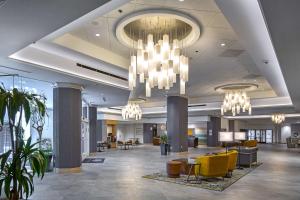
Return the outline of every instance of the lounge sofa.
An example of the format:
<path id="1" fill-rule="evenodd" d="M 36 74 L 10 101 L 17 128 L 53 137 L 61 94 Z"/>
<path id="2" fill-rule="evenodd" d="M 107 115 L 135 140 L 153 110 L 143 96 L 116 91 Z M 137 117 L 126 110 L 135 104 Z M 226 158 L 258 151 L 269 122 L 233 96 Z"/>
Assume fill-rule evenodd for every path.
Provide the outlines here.
<path id="1" fill-rule="evenodd" d="M 247 140 L 243 142 L 242 145 L 242 146 L 247 147 L 257 147 L 257 140 Z"/>
<path id="2" fill-rule="evenodd" d="M 158 137 L 153 137 L 153 145 L 158 146 L 160 145 L 160 138 Z"/>
<path id="3" fill-rule="evenodd" d="M 201 164 L 200 166 L 198 165 L 195 166 L 195 174 L 198 175 L 199 175 L 205 178 L 209 178 L 224 177 L 227 175 L 229 167 L 229 155 L 223 154 L 218 154 L 216 155 L 207 155 L 196 158 L 196 163 L 200 163 Z"/>

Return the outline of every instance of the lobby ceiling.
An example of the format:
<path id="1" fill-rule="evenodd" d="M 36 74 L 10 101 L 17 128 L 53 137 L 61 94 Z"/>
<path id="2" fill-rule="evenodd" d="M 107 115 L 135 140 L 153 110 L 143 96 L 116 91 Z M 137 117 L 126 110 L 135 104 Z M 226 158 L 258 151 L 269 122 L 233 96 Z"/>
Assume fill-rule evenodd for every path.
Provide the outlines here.
<path id="1" fill-rule="evenodd" d="M 187 94 L 189 98 L 212 97 L 218 96 L 221 101 L 221 95 L 215 91 L 215 87 L 223 84 L 236 83 L 256 83 L 260 87 L 249 96 L 254 98 L 277 97 L 268 82 L 260 73 L 251 57 L 238 40 L 238 37 L 218 7 L 213 0 L 193 0 L 181 2 L 179 1 L 166 1 L 154 0 L 148 1 L 137 0 L 128 3 L 104 15 L 86 23 L 73 30 L 53 39 L 52 42 L 93 57 L 97 59 L 103 59 L 124 69 L 128 68 L 130 49 L 119 42 L 115 35 L 115 25 L 124 17 L 133 12 L 150 9 L 170 9 L 189 14 L 193 18 L 197 20 L 201 28 L 201 35 L 198 41 L 186 49 L 187 54 L 190 59 L 190 66 L 189 81 L 187 85 Z M 166 95 L 180 94 L 178 85 L 167 92 L 163 91 L 155 90 L 150 101 L 162 101 Z M 99 49 L 99 54 L 88 53 L 92 45 Z M 105 49 L 107 54 L 101 54 L 101 49 Z M 141 91 L 142 96 L 146 91 Z M 223 42 L 226 46 L 220 46 Z M 95 35 L 100 33 L 100 37 Z M 80 48 L 77 47 L 80 43 Z M 116 58 L 119 59 L 118 63 Z"/>
<path id="2" fill-rule="evenodd" d="M 215 87 L 226 84 L 237 83 L 253 83 L 259 85 L 258 89 L 249 93 L 254 105 L 260 108 L 269 107 L 292 106 L 289 96 L 267 29 L 261 10 L 257 1 L 241 1 L 237 3 L 233 0 L 188 0 L 182 2 L 177 0 L 112 0 L 89 13 L 53 32 L 49 31 L 45 37 L 35 39 L 31 43 L 23 44 L 24 49 L 17 48 L 9 54 L 11 59 L 0 58 L 0 63 L 3 63 L 1 59 L 25 71 L 23 75 L 32 77 L 35 73 L 39 74 L 38 78 L 53 82 L 64 80 L 81 84 L 85 86 L 84 97 L 89 104 L 93 104 L 100 107 L 119 106 L 125 106 L 129 93 L 127 80 L 130 49 L 119 42 L 115 35 L 115 27 L 117 23 L 129 14 L 138 11 L 152 9 L 162 9 L 173 10 L 187 14 L 199 23 L 201 34 L 199 40 L 185 50 L 190 59 L 190 66 L 189 81 L 187 85 L 187 95 L 190 105 L 195 105 L 197 112 L 218 114 L 223 95 L 215 91 Z M 156 90 L 152 91 L 152 96 L 141 107 L 151 113 L 161 112 L 161 108 L 166 107 L 166 96 L 179 94 L 179 87 L 174 87 L 167 92 Z M 96 70 L 111 73 L 107 75 L 92 71 Z M 145 91 L 141 89 L 139 95 L 144 96 Z M 251 12 L 247 10 L 248 6 L 252 8 Z M 91 69 L 79 67 L 79 65 L 87 67 Z M 6 69 L 5 73 L 13 73 Z M 113 102 L 111 106 L 108 102 Z"/>

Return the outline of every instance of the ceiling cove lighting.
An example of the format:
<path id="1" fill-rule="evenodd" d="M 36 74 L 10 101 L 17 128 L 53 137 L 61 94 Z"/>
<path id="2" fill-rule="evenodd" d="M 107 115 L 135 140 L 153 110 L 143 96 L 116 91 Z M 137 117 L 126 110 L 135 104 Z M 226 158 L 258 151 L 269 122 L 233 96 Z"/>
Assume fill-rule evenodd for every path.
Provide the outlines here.
<path id="1" fill-rule="evenodd" d="M 285 120 L 285 115 L 283 114 L 278 113 L 280 114 L 273 114 L 271 118 L 272 119 L 272 123 L 273 122 L 276 124 L 280 124 L 284 122 Z"/>
<path id="2" fill-rule="evenodd" d="M 221 115 L 223 115 L 227 112 L 231 112 L 233 117 L 240 113 L 248 111 L 248 114 L 251 115 L 252 113 L 252 106 L 250 101 L 250 97 L 248 97 L 246 91 L 252 90 L 258 87 L 258 86 L 254 84 L 249 84 L 241 83 L 239 84 L 229 84 L 221 86 L 220 86 L 214 89 L 217 91 L 224 92 L 225 96 L 223 102 L 221 106 Z"/>
<path id="3" fill-rule="evenodd" d="M 178 13 L 175 14 L 170 11 L 155 11 L 151 10 L 151 11 L 140 12 L 128 17 L 119 23 L 116 30 L 117 37 L 122 43 L 131 48 L 130 59 L 129 74 L 128 78 L 129 84 L 129 89 L 133 90 L 137 84 L 145 84 L 146 97 L 151 97 L 151 90 L 155 88 L 168 90 L 178 83 L 180 90 L 180 94 L 185 94 L 185 88 L 188 81 L 189 65 L 189 59 L 186 55 L 186 47 L 194 43 L 199 38 L 200 32 L 198 25 L 191 19 Z"/>
<path id="4" fill-rule="evenodd" d="M 142 118 L 142 111 L 140 107 L 137 103 L 133 102 L 131 102 L 129 101 L 127 105 L 122 109 L 122 116 L 124 120 L 132 119 L 139 120 Z"/>

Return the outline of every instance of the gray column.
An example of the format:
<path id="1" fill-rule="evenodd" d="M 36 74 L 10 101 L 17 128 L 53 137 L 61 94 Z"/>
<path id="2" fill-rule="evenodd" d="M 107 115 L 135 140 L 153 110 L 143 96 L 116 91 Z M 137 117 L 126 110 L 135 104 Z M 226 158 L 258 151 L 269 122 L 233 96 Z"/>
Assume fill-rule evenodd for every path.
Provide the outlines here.
<path id="1" fill-rule="evenodd" d="M 103 133 L 102 135 L 103 132 L 104 122 L 103 120 L 97 120 L 96 129 L 96 141 L 100 141 L 104 140 L 102 138 Z"/>
<path id="2" fill-rule="evenodd" d="M 214 147 L 219 145 L 218 138 L 218 134 L 221 129 L 221 119 L 218 117 L 210 117 L 210 121 L 208 122 L 207 123 L 207 146 L 210 147 Z"/>
<path id="3" fill-rule="evenodd" d="M 62 83 L 58 83 L 53 90 L 53 122 L 54 140 L 55 166 L 55 171 L 60 173 L 69 172 L 79 172 L 81 165 L 81 120 L 82 108 L 81 91 L 81 87 L 77 85 L 71 84 Z"/>
<path id="4" fill-rule="evenodd" d="M 93 106 L 89 106 L 91 107 L 88 107 L 88 111 L 89 127 L 89 152 L 91 153 L 95 153 L 97 149 L 96 147 L 97 143 L 96 131 L 97 115 L 97 107 Z"/>
<path id="5" fill-rule="evenodd" d="M 280 143 L 281 141 L 281 124 L 275 124 L 274 127 L 274 137 L 273 135 L 274 139 L 275 144 L 276 143 Z"/>
<path id="6" fill-rule="evenodd" d="M 169 141 L 171 145 L 171 151 L 175 152 L 179 152 L 188 151 L 188 138 L 187 134 L 188 122 L 188 102 L 187 98 L 182 97 L 178 96 L 169 96 L 167 99 L 167 130 Z"/>

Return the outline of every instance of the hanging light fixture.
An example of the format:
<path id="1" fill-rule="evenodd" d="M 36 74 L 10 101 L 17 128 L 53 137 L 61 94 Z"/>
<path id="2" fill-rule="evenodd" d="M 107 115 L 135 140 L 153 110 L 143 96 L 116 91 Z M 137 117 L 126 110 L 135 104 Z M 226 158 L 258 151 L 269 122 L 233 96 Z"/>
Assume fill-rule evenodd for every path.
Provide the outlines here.
<path id="1" fill-rule="evenodd" d="M 226 93 L 224 98 L 223 103 L 221 107 L 221 115 L 224 115 L 225 112 L 230 111 L 231 111 L 233 116 L 237 115 L 235 114 L 240 114 L 241 111 L 244 112 L 248 111 L 248 114 L 251 115 L 252 111 L 251 102 L 250 104 L 250 99 L 247 95 L 246 92 L 238 91 L 231 91 L 227 93 Z"/>
<path id="2" fill-rule="evenodd" d="M 180 94 L 185 94 L 185 85 L 188 80 L 189 62 L 188 57 L 182 54 L 182 49 L 180 49 L 178 39 L 173 39 L 172 43 L 170 42 L 170 38 L 169 34 L 163 34 L 162 38 L 158 38 L 158 41 L 154 44 L 153 35 L 148 33 L 147 38 L 147 43 L 143 45 L 143 40 L 139 38 L 137 44 L 136 55 L 131 55 L 131 63 L 129 67 L 129 89 L 132 91 L 136 84 L 138 78 L 140 83 L 145 83 L 146 94 L 147 98 L 151 96 L 151 91 L 154 87 L 158 87 L 158 89 L 162 89 L 169 90 L 176 83 L 177 79 L 177 75 L 179 76 L 180 86 Z"/>
<path id="3" fill-rule="evenodd" d="M 253 114 L 252 113 L 252 106 L 250 100 L 250 96 L 249 98 L 246 92 L 247 91 L 253 90 L 259 87 L 255 84 L 242 83 L 238 83 L 236 84 L 229 84 L 220 86 L 215 88 L 216 91 L 220 92 L 225 93 L 225 96 L 223 102 L 221 106 L 221 115 L 223 115 L 227 112 L 231 112 L 233 116 L 234 116 L 241 113 L 242 112 L 248 112 L 249 115 Z"/>
<path id="4" fill-rule="evenodd" d="M 276 124 L 280 124 L 284 122 L 285 120 L 285 115 L 283 114 L 273 114 L 271 118 L 274 123 Z"/>
<path id="5" fill-rule="evenodd" d="M 139 12 L 133 13 L 118 23 L 116 27 L 116 35 L 120 42 L 131 48 L 128 80 L 129 82 L 129 89 L 132 90 L 139 84 L 145 84 L 146 97 L 151 97 L 151 93 L 154 88 L 168 90 L 178 84 L 180 94 L 186 94 L 186 83 L 188 82 L 189 66 L 189 59 L 186 54 L 186 47 L 193 44 L 200 37 L 200 29 L 198 23 L 193 19 L 182 13 L 174 12 L 170 10 L 146 10 Z"/>
<path id="6" fill-rule="evenodd" d="M 142 118 L 142 111 L 140 107 L 137 103 L 133 102 L 131 102 L 129 101 L 127 105 L 122 109 L 122 116 L 124 120 L 132 119 L 139 120 Z"/>

